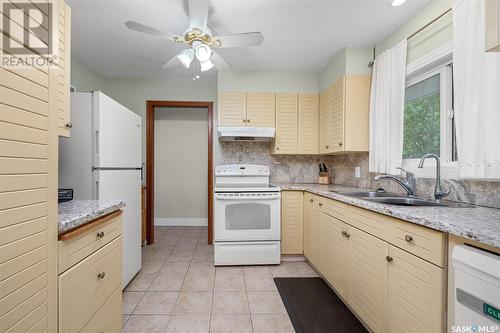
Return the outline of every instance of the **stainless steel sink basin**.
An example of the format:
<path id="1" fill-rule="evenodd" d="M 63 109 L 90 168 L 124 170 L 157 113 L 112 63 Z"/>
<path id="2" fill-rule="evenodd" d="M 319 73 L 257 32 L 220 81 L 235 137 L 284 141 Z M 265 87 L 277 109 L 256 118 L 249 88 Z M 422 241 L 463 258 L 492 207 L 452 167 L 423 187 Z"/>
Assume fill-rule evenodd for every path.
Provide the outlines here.
<path id="1" fill-rule="evenodd" d="M 367 198 L 388 197 L 397 197 L 398 195 L 394 193 L 380 192 L 373 191 L 367 192 L 350 192 L 330 191 L 347 196 L 355 197 L 360 198 Z"/>
<path id="2" fill-rule="evenodd" d="M 417 197 L 412 197 L 404 196 L 392 193 L 371 191 L 369 192 L 349 192 L 331 191 L 343 195 L 357 198 L 368 201 L 373 202 L 392 205 L 409 206 L 428 206 L 439 207 L 462 208 L 473 208 L 474 206 L 470 205 L 447 201 L 435 201 Z"/>

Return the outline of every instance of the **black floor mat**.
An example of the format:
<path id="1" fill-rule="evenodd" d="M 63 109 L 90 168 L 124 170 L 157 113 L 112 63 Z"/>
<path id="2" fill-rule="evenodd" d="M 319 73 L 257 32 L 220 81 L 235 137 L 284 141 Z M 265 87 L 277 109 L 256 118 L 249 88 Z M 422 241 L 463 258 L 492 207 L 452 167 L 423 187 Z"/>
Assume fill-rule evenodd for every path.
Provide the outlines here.
<path id="1" fill-rule="evenodd" d="M 299 333 L 319 333 L 340 332 L 344 333 L 355 332 L 368 332 L 337 295 L 331 289 L 322 278 L 317 277 L 315 278 L 273 278 L 277 287 L 296 332 Z"/>

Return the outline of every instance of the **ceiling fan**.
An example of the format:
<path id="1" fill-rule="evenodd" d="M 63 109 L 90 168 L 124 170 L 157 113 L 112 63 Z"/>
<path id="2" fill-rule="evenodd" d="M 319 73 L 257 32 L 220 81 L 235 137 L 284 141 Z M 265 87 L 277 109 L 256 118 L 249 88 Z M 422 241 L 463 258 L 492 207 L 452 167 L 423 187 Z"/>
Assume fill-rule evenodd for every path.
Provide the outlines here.
<path id="1" fill-rule="evenodd" d="M 190 23 L 188 28 L 184 31 L 183 35 L 178 35 L 170 32 L 164 31 L 133 21 L 126 21 L 125 24 L 129 29 L 172 41 L 178 43 L 184 43 L 189 47 L 183 50 L 163 65 L 162 69 L 169 69 L 175 67 L 179 62 L 185 67 L 189 69 L 195 59 L 199 62 L 199 67 L 201 72 L 206 71 L 214 67 L 221 71 L 230 69 L 231 65 L 212 49 L 223 48 L 228 48 L 252 46 L 257 46 L 261 44 L 264 38 L 261 32 L 253 32 L 232 34 L 213 36 L 211 31 L 207 25 L 209 6 L 209 0 L 188 0 L 188 7 Z M 200 77 L 197 74 L 194 79 Z"/>

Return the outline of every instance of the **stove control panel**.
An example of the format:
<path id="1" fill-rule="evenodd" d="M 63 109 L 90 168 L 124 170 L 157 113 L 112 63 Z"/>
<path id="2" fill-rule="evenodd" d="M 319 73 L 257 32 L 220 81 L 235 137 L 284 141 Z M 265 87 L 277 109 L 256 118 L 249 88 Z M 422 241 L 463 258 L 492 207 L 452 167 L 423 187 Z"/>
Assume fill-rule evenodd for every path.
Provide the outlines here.
<path id="1" fill-rule="evenodd" d="M 222 165 L 216 166 L 215 171 L 215 176 L 223 176 L 221 177 L 228 176 L 270 176 L 270 169 L 267 165 L 245 164 L 229 164 L 227 165 Z"/>

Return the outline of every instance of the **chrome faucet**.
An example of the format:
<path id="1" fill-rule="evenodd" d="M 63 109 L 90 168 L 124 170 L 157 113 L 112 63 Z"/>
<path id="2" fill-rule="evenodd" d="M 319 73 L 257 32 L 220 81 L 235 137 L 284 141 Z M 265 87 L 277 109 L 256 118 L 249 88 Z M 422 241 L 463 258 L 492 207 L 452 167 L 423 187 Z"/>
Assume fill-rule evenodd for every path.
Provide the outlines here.
<path id="1" fill-rule="evenodd" d="M 408 171 L 400 167 L 396 167 L 396 169 L 398 169 L 404 172 L 404 177 L 405 177 L 404 181 L 402 181 L 398 178 L 394 176 L 390 175 L 379 175 L 374 177 L 373 180 L 376 181 L 381 181 L 382 179 L 386 179 L 391 180 L 395 182 L 401 186 L 406 192 L 408 196 L 415 196 L 416 192 L 416 182 L 414 173 Z"/>
<path id="2" fill-rule="evenodd" d="M 441 188 L 440 163 L 440 157 L 433 153 L 428 153 L 423 156 L 420 161 L 418 166 L 419 168 L 423 168 L 425 159 L 428 158 L 434 158 L 436 161 L 436 178 L 435 183 L 434 196 L 435 200 L 440 200 L 449 195 L 451 190 L 450 188 L 448 191 L 443 191 L 442 186 Z"/>

